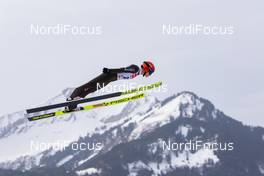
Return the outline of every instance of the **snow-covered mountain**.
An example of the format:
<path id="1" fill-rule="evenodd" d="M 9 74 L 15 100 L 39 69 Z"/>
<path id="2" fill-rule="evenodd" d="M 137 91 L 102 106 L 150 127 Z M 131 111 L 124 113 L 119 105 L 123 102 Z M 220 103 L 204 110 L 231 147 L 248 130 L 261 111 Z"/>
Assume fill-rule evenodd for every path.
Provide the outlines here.
<path id="1" fill-rule="evenodd" d="M 60 118 L 53 118 L 32 122 L 26 121 L 23 112 L 14 113 L 0 118 L 0 169 L 0 173 L 19 175 L 43 175 L 47 174 L 52 175 L 97 175 L 128 176 L 141 175 L 147 176 L 172 175 L 248 175 L 259 176 L 264 175 L 264 129 L 259 127 L 249 127 L 227 116 L 222 112 L 216 109 L 212 103 L 190 92 L 183 92 L 167 98 L 162 102 L 151 96 L 132 102 L 64 116 Z M 68 89 L 45 104 L 50 104 L 62 101 L 69 94 Z M 191 145 L 200 140 L 200 146 L 195 149 L 178 148 L 180 143 Z M 211 148 L 216 144 L 221 145 L 219 149 Z"/>

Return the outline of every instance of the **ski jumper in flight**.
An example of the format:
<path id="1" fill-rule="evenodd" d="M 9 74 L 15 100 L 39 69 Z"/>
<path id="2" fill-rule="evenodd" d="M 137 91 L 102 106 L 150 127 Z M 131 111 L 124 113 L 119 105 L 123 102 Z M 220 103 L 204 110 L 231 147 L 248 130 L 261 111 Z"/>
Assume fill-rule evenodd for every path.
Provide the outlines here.
<path id="1" fill-rule="evenodd" d="M 136 65 L 131 65 L 127 67 L 123 68 L 111 69 L 107 68 L 103 68 L 103 73 L 102 73 L 98 76 L 87 83 L 81 86 L 76 88 L 72 93 L 68 99 L 67 97 L 67 101 L 77 100 L 85 97 L 89 94 L 96 91 L 110 83 L 114 81 L 125 79 L 132 79 L 138 76 L 138 75 L 142 75 L 144 77 L 148 77 L 154 73 L 155 69 L 155 67 L 153 63 L 149 61 L 144 61 L 142 65 L 140 67 Z M 66 107 L 66 110 L 73 110 L 77 108 L 77 105 L 71 105 L 68 107 Z"/>

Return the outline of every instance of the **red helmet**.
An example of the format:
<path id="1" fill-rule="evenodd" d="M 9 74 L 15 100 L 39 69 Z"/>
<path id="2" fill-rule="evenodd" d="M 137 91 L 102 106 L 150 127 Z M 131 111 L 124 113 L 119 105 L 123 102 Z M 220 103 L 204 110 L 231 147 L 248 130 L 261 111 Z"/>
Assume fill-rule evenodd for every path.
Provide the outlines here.
<path id="1" fill-rule="evenodd" d="M 149 61 L 144 61 L 142 65 L 141 66 L 141 67 L 144 71 L 144 75 L 143 75 L 144 77 L 146 73 L 149 73 L 149 75 L 153 74 L 155 70 L 155 67 L 153 63 Z"/>

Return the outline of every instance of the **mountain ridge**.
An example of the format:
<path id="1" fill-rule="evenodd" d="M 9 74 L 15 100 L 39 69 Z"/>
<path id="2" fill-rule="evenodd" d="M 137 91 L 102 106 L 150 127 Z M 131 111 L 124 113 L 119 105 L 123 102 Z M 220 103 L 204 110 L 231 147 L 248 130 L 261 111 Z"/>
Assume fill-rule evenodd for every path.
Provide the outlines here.
<path id="1" fill-rule="evenodd" d="M 214 171 L 223 174 L 218 169 L 222 167 L 227 167 L 226 163 L 228 157 L 223 153 L 218 153 L 211 150 L 205 151 L 201 150 L 195 151 L 178 151 L 154 153 L 150 153 L 145 149 L 153 145 L 160 151 L 156 146 L 159 140 L 168 141 L 169 137 L 174 142 L 185 141 L 188 139 L 204 139 L 204 142 L 224 141 L 228 139 L 240 140 L 236 138 L 242 134 L 248 135 L 245 139 L 254 143 L 258 143 L 257 147 L 253 147 L 255 151 L 261 152 L 260 146 L 264 146 L 264 130 L 260 127 L 252 127 L 246 126 L 226 115 L 215 107 L 210 101 L 199 97 L 192 92 L 186 91 L 171 96 L 161 101 L 151 96 L 141 100 L 117 107 L 111 112 L 106 113 L 94 111 L 80 114 L 74 114 L 61 119 L 49 119 L 39 123 L 34 123 L 30 125 L 42 126 L 55 125 L 49 129 L 56 129 L 56 124 L 69 125 L 76 125 L 80 129 L 88 127 L 82 125 L 78 126 L 78 121 L 82 121 L 82 123 L 93 123 L 97 127 L 89 131 L 85 131 L 71 142 L 83 143 L 102 142 L 104 148 L 99 151 L 73 151 L 68 145 L 64 150 L 60 151 L 48 150 L 36 155 L 23 156 L 13 161 L 0 163 L 0 167 L 6 169 L 14 169 L 29 172 L 38 168 L 64 168 L 66 173 L 76 175 L 115 175 L 116 173 L 144 175 L 165 175 L 176 174 L 175 169 L 181 173 L 198 174 L 203 174 L 207 175 Z M 256 176 L 261 175 L 263 158 L 259 157 L 254 169 L 251 169 Z M 27 124 L 24 131 L 25 134 L 33 127 Z M 124 162 L 119 156 L 127 157 L 130 162 Z M 128 151 L 136 151 L 135 156 L 131 156 Z M 67 130 L 64 128 L 57 131 L 61 132 Z M 135 143 L 137 147 L 132 150 Z M 116 163 L 117 168 L 111 164 Z M 232 134 L 232 130 L 235 131 L 235 135 Z M 190 157 L 188 162 L 187 154 Z M 66 126 L 70 129 L 72 126 Z M 138 158 L 135 158 L 137 152 Z M 79 119 L 87 119 L 83 121 Z M 204 158 L 200 156 L 207 156 Z"/>

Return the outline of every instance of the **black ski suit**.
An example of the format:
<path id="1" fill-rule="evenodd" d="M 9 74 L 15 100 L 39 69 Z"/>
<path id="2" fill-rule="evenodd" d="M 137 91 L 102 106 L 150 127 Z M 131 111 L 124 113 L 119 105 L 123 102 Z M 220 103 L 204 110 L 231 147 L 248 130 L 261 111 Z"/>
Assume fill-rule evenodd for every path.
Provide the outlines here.
<path id="1" fill-rule="evenodd" d="M 89 94 L 96 91 L 102 87 L 105 86 L 111 82 L 122 79 L 132 79 L 139 75 L 140 73 L 140 68 L 136 65 L 131 65 L 129 66 L 124 68 L 114 69 L 109 69 L 105 68 L 103 69 L 103 73 L 89 82 L 81 86 L 76 88 L 71 95 L 70 98 L 73 99 L 77 97 L 79 97 L 83 98 L 87 96 Z"/>

